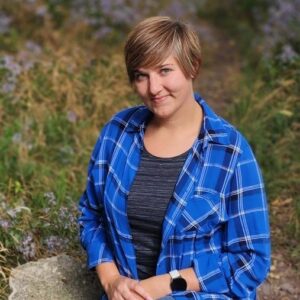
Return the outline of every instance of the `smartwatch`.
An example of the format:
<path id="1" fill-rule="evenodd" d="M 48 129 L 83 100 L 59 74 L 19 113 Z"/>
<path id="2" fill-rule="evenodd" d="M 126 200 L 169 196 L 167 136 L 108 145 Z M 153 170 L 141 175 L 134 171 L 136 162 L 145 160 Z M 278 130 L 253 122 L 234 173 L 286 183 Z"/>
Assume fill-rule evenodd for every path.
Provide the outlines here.
<path id="1" fill-rule="evenodd" d="M 186 291 L 187 287 L 187 283 L 185 279 L 182 277 L 181 276 L 178 270 L 173 270 L 169 273 L 171 277 L 170 289 L 171 287 L 172 292 L 179 291 Z"/>

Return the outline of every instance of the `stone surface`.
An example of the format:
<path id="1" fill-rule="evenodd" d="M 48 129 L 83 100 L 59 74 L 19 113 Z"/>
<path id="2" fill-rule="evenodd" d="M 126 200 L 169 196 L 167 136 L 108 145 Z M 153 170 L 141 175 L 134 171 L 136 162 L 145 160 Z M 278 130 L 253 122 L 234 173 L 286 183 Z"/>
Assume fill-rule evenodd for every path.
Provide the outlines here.
<path id="1" fill-rule="evenodd" d="M 25 300 L 30 299 L 35 300 L 39 299 L 48 300 L 100 300 L 101 288 L 95 273 L 87 270 L 85 265 L 70 256 L 62 255 L 53 257 L 39 260 L 35 262 L 30 262 L 13 269 L 10 278 L 9 283 L 12 290 L 9 300 Z"/>
<path id="2" fill-rule="evenodd" d="M 99 282 L 94 272 L 89 272 L 84 264 L 69 256 L 65 255 L 58 256 L 27 263 L 12 270 L 9 283 L 13 293 L 9 296 L 9 300 L 77 300 L 100 300 L 101 289 Z M 279 300 L 300 299 L 299 278 L 295 274 L 290 265 L 285 262 L 283 255 L 273 254 L 273 263 L 269 277 L 258 290 L 259 300 Z"/>

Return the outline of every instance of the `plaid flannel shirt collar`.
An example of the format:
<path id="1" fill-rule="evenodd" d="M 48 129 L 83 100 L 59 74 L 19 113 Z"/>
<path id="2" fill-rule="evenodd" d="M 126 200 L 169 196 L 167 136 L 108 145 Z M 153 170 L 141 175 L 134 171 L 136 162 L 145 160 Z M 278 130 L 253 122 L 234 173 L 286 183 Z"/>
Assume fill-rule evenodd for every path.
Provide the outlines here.
<path id="1" fill-rule="evenodd" d="M 199 140 L 203 140 L 203 148 L 207 147 L 207 143 L 214 143 L 226 145 L 230 144 L 228 134 L 224 124 L 221 118 L 214 113 L 207 104 L 201 97 L 199 94 L 195 94 L 195 99 L 201 106 L 203 110 L 204 114 L 203 126 L 199 135 Z M 139 108 L 124 125 L 127 132 L 137 132 L 144 131 L 147 123 L 153 115 L 151 111 L 145 106 L 140 106 Z"/>

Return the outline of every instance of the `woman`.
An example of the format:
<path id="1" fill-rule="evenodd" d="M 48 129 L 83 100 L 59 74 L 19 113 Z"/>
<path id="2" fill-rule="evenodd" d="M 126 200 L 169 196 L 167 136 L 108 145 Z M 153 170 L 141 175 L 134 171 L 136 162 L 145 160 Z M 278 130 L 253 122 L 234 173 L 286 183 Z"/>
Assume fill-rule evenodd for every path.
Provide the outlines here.
<path id="1" fill-rule="evenodd" d="M 88 170 L 87 187 L 80 201 L 81 215 L 79 219 L 81 242 L 87 253 L 89 268 L 96 270 L 107 297 L 114 300 L 123 299 L 156 299 L 168 296 L 178 299 L 256 299 L 256 287 L 265 279 L 270 265 L 270 243 L 268 214 L 264 188 L 259 168 L 247 141 L 234 127 L 214 113 L 202 98 L 193 92 L 193 81 L 198 74 L 201 63 L 201 55 L 198 37 L 189 26 L 181 22 L 172 20 L 168 17 L 152 17 L 141 22 L 130 33 L 125 46 L 125 58 L 128 75 L 134 89 L 145 105 L 126 109 L 116 114 L 104 127 L 93 151 Z"/>

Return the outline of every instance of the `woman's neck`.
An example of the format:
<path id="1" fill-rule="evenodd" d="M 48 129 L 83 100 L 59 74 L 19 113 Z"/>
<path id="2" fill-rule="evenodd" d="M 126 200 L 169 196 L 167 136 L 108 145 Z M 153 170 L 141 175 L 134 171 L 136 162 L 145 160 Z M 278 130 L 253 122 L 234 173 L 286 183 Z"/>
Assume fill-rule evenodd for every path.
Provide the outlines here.
<path id="1" fill-rule="evenodd" d="M 196 126 L 196 128 L 200 129 L 200 125 L 202 122 L 203 114 L 201 106 L 194 100 L 187 101 L 181 109 L 174 115 L 169 118 L 157 118 L 154 116 L 149 125 L 156 130 L 160 130 L 174 134 L 177 132 L 189 131 Z"/>

